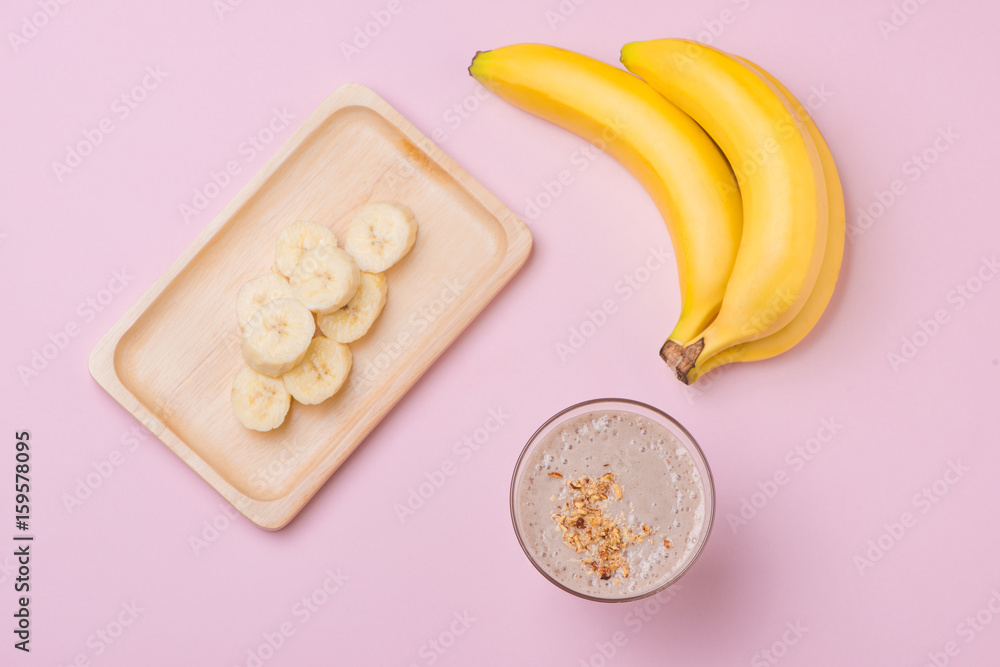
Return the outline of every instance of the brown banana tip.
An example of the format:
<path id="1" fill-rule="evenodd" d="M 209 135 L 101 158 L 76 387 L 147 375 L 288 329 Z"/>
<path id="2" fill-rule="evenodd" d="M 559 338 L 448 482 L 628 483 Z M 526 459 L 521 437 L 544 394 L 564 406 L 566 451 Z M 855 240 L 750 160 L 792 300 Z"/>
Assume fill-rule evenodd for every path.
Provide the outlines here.
<path id="1" fill-rule="evenodd" d="M 683 359 L 675 369 L 678 379 L 686 384 L 690 384 L 690 380 L 688 374 L 695 364 L 704 348 L 705 343 L 703 338 L 683 348 Z"/>
<path id="2" fill-rule="evenodd" d="M 682 353 L 683 349 L 679 344 L 672 340 L 667 339 L 659 351 L 659 356 L 672 368 L 674 368 Z"/>
<path id="3" fill-rule="evenodd" d="M 678 380 L 686 384 L 690 384 L 688 374 L 694 366 L 696 361 L 704 347 L 704 338 L 699 340 L 685 347 L 674 341 L 670 340 L 666 341 L 660 351 L 661 358 L 673 369 Z"/>

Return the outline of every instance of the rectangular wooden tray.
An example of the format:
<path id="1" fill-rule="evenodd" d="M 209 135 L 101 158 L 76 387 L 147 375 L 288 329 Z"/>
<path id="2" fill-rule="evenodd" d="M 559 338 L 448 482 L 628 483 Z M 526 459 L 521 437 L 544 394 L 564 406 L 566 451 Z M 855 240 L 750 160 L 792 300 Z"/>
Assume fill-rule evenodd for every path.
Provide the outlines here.
<path id="1" fill-rule="evenodd" d="M 524 263 L 531 249 L 531 235 L 521 221 L 382 99 L 363 86 L 350 83 L 329 96 L 159 280 L 109 331 L 91 353 L 90 370 L 97 382 L 251 521 L 273 531 L 286 525 L 392 407 Z M 230 400 L 231 383 L 242 362 L 235 312 L 236 291 L 247 280 L 270 269 L 279 230 L 296 219 L 328 223 L 340 239 L 353 210 L 368 201 L 397 200 L 411 206 L 419 222 L 418 238 L 410 254 L 387 272 L 389 285 L 387 305 L 368 335 L 351 345 L 355 364 L 347 384 L 331 399 L 314 407 L 294 403 L 282 427 L 260 434 L 244 428 L 233 416 Z"/>

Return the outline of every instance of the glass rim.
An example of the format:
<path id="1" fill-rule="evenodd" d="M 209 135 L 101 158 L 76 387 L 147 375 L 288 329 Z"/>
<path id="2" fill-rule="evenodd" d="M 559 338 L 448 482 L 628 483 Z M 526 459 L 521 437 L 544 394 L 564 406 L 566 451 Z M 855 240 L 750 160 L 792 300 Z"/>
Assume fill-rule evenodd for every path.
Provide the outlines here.
<path id="1" fill-rule="evenodd" d="M 658 594 L 678 581 L 698 559 L 709 539 L 713 527 L 715 514 L 715 492 L 711 469 L 702 449 L 690 432 L 674 418 L 662 410 L 646 403 L 633 399 L 611 397 L 591 399 L 579 402 L 561 410 L 545 421 L 530 437 L 523 448 L 515 464 L 510 486 L 510 510 L 512 525 L 520 547 L 531 564 L 549 581 L 561 589 L 577 597 L 597 602 L 612 603 L 632 602 Z M 599 404 L 612 404 L 637 407 L 653 413 L 663 420 L 668 429 L 677 429 L 676 435 L 683 435 L 688 441 L 681 443 L 700 460 L 705 474 L 705 498 L 709 505 L 707 524 L 702 530 L 702 537 L 697 548 L 681 569 L 659 586 L 641 594 L 619 598 L 609 598 L 593 596 L 572 589 L 557 580 L 540 566 L 527 547 L 524 540 L 517 515 L 515 492 L 524 460 L 541 433 L 566 414 L 582 408 Z"/>

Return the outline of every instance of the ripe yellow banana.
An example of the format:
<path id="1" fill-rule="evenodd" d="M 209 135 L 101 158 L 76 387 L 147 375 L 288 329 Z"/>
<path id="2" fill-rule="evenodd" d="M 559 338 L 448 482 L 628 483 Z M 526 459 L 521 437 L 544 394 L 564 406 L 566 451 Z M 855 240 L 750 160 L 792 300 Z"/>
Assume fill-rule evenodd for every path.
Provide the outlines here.
<path id="1" fill-rule="evenodd" d="M 622 63 L 699 123 L 718 144 L 734 168 L 743 200 L 744 225 L 739 250 L 718 316 L 706 329 L 682 344 L 668 339 L 660 354 L 675 370 L 678 378 L 689 383 L 688 373 L 700 357 L 707 359 L 728 347 L 767 336 L 787 325 L 803 307 L 817 279 L 826 246 L 828 211 L 826 185 L 819 153 L 807 130 L 799 127 L 793 107 L 778 90 L 749 67 L 708 46 L 684 40 L 667 39 L 627 44 L 622 51 Z"/>
<path id="2" fill-rule="evenodd" d="M 811 293 L 802 308 L 789 324 L 766 337 L 736 345 L 703 361 L 699 358 L 687 377 L 692 384 L 702 375 L 717 367 L 727 363 L 761 360 L 778 355 L 796 345 L 811 331 L 822 315 L 835 289 L 842 262 L 845 240 L 845 210 L 842 188 L 835 162 L 827 143 L 806 110 L 783 84 L 757 65 L 735 55 L 732 57 L 752 68 L 769 81 L 791 102 L 817 147 L 823 167 L 828 197 L 829 219 L 827 241 L 819 275 Z"/>
<path id="3" fill-rule="evenodd" d="M 572 131 L 606 150 L 631 172 L 650 193 L 667 225 L 676 255 L 681 293 L 681 315 L 670 339 L 685 344 L 708 325 L 718 312 L 739 246 L 742 224 L 741 202 L 735 176 L 717 146 L 693 120 L 636 77 L 617 68 L 576 53 L 544 45 L 522 44 L 477 53 L 469 69 L 471 75 L 492 92 L 521 108 Z"/>

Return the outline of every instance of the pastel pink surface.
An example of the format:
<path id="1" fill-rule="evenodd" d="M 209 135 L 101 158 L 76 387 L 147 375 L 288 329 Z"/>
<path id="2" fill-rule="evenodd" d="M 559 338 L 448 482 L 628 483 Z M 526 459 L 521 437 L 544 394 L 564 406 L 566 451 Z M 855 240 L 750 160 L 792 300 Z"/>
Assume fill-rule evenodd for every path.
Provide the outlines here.
<path id="1" fill-rule="evenodd" d="M 32 432 L 32 652 L 26 656 L 4 644 L 2 664 L 319 665 L 683 664 L 933 664 L 987 665 L 1000 654 L 1000 497 L 996 441 L 1000 372 L 1000 284 L 992 154 L 1000 138 L 994 118 L 997 3 L 731 2 L 669 3 L 316 3 L 202 2 L 60 5 L 52 18 L 36 18 L 59 3 L 16 1 L 2 9 L 4 29 L 0 238 L 4 315 L 0 479 L 14 481 L 14 431 Z M 535 237 L 534 253 L 522 271 L 416 385 L 286 530 L 270 534 L 227 512 L 219 496 L 103 392 L 87 373 L 88 352 L 327 94 L 348 81 L 371 86 L 523 218 Z M 482 93 L 465 71 L 475 51 L 528 40 L 556 44 L 612 62 L 627 41 L 670 36 L 703 39 L 759 63 L 809 104 L 839 163 L 853 232 L 838 293 L 815 333 L 796 349 L 774 360 L 721 370 L 690 389 L 675 382 L 655 354 L 678 314 L 677 283 L 665 228 L 648 196 L 624 169 L 580 139 Z M 714 472 L 718 503 L 715 530 L 700 560 L 671 594 L 653 601 L 614 606 L 580 601 L 558 590 L 537 574 L 517 546 L 508 516 L 508 479 L 522 445 L 541 422 L 570 403 L 604 395 L 647 401 L 678 418 L 702 445 Z M 107 117 L 114 129 L 60 181 L 52 166 Z M 13 546 L 0 555 L 0 609 L 14 613 Z M 115 101 L 142 82 L 149 66 L 162 79 L 132 109 Z M 247 139 L 265 129 L 277 110 L 294 118 L 257 149 Z M 401 519 L 398 510 L 432 478 L 421 507 Z M 36 353 L 51 356 L 36 376 L 21 378 Z M 231 160 L 240 168 L 227 184 L 218 175 Z M 328 571 L 346 580 L 330 594 Z"/>

